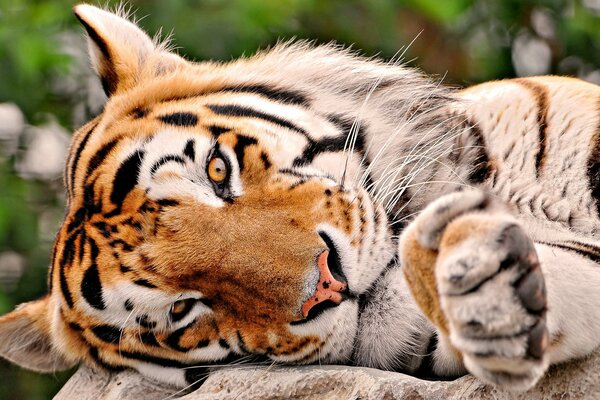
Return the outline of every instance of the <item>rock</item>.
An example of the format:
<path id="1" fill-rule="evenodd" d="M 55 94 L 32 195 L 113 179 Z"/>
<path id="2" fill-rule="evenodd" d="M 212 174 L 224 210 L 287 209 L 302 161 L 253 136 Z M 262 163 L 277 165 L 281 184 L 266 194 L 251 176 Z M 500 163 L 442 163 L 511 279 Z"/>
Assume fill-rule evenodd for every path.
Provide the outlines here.
<path id="1" fill-rule="evenodd" d="M 188 393 L 174 389 L 160 386 L 131 371 L 114 374 L 103 371 L 96 371 L 88 367 L 81 367 L 78 371 L 56 396 L 55 400 L 87 399 L 104 400 L 131 398 L 142 398 L 146 400 L 176 398 L 188 400 L 251 399 L 316 399 L 322 400 L 347 399 L 393 399 L 414 400 L 437 399 L 492 399 L 496 400 L 521 399 L 584 399 L 595 398 L 600 392 L 600 349 L 590 357 L 552 367 L 547 375 L 535 388 L 523 393 L 506 391 L 484 384 L 471 376 L 466 376 L 453 381 L 425 381 L 404 374 L 357 367 L 332 366 L 282 367 L 228 367 L 213 373 L 199 389 Z"/>

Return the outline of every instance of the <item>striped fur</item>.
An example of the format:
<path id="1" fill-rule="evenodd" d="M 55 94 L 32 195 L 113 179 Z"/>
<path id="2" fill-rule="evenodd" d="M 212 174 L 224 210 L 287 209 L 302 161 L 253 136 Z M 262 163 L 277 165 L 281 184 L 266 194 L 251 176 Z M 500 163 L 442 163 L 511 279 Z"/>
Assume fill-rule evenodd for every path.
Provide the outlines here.
<path id="1" fill-rule="evenodd" d="M 363 58 L 334 46 L 314 47 L 303 42 L 283 44 L 252 57 L 225 64 L 187 62 L 153 42 L 130 21 L 85 4 L 74 9 L 89 35 L 91 60 L 109 96 L 104 112 L 74 134 L 65 169 L 67 212 L 54 247 L 49 276 L 49 295 L 0 318 L 0 355 L 34 370 L 52 371 L 84 361 L 114 370 L 131 367 L 154 379 L 181 387 L 201 383 L 212 366 L 231 362 L 342 363 L 375 367 L 429 376 L 456 376 L 469 371 L 491 383 L 524 389 L 536 383 L 550 363 L 586 354 L 598 345 L 600 293 L 599 178 L 600 88 L 571 78 L 543 77 L 491 82 L 461 91 L 451 90 L 404 66 Z M 328 264 L 348 285 L 341 304 L 304 316 L 301 306 L 312 297 L 320 278 L 317 259 L 328 250 Z M 212 181 L 207 167 L 218 156 L 230 172 L 223 182 Z M 455 272 L 478 256 L 468 275 Z M 512 317 L 509 324 L 500 323 L 495 308 Z M 466 281 L 472 286 L 465 293 L 459 290 Z"/>

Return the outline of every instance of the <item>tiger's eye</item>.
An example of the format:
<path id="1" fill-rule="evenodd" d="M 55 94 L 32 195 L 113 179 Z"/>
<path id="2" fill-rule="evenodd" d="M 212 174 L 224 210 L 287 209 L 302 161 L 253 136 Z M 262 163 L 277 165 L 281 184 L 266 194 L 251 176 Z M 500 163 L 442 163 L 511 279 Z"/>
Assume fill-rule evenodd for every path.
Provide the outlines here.
<path id="1" fill-rule="evenodd" d="M 183 312 L 186 309 L 187 305 L 187 301 L 185 300 L 180 300 L 173 303 L 171 311 L 174 314 L 179 314 Z"/>
<path id="2" fill-rule="evenodd" d="M 171 307 L 170 313 L 171 321 L 176 322 L 180 321 L 183 319 L 191 312 L 198 300 L 193 298 L 179 300 L 173 303 Z"/>
<path id="3" fill-rule="evenodd" d="M 221 183 L 225 181 L 228 175 L 228 170 L 227 165 L 223 159 L 219 157 L 215 157 L 210 160 L 208 165 L 207 172 L 209 177 L 213 182 L 217 183 Z"/>

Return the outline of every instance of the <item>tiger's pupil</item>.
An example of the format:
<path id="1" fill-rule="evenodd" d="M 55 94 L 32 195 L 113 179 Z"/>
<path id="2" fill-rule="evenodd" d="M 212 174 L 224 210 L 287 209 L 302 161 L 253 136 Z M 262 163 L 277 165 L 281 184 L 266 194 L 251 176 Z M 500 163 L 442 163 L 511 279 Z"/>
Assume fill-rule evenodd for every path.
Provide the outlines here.
<path id="1" fill-rule="evenodd" d="M 208 167 L 208 175 L 211 180 L 216 183 L 222 183 L 227 177 L 228 173 L 227 166 L 224 160 L 220 157 L 215 157 L 210 160 Z"/>

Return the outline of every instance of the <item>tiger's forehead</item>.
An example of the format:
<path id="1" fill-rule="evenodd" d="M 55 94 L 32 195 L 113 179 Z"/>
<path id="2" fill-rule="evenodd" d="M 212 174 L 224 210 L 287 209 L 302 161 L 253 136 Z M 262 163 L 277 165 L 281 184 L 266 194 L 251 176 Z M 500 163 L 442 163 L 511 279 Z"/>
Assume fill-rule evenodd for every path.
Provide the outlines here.
<path id="1" fill-rule="evenodd" d="M 307 161 L 312 161 L 317 153 L 321 141 L 325 149 L 342 151 L 346 142 L 339 139 L 340 130 L 347 130 L 351 121 L 340 127 L 340 120 L 328 115 L 321 115 L 305 105 L 295 101 L 279 102 L 272 99 L 273 93 L 269 92 L 267 97 L 262 91 L 244 91 L 244 86 L 234 90 L 225 89 L 208 92 L 190 88 L 190 93 L 203 92 L 195 96 L 174 98 L 170 97 L 145 97 L 139 91 L 123 95 L 109 103 L 91 142 L 98 140 L 97 146 L 112 140 L 143 143 L 151 140 L 156 135 L 166 131 L 173 132 L 172 139 L 177 140 L 178 136 L 188 133 L 209 139 L 208 143 L 219 142 L 226 145 L 236 144 L 237 139 L 224 134 L 231 133 L 252 138 L 267 152 L 271 162 L 283 168 L 300 165 Z"/>
<path id="2" fill-rule="evenodd" d="M 316 116 L 309 110 L 292 105 L 276 104 L 254 93 L 237 93 L 220 92 L 211 94 L 176 100 L 160 101 L 134 107 L 126 113 L 116 116 L 107 110 L 96 130 L 96 137 L 102 141 L 130 139 L 142 141 L 150 140 L 154 135 L 168 130 L 174 132 L 190 132 L 211 139 L 218 140 L 225 133 L 234 133 L 252 136 L 273 153 L 285 152 L 290 147 L 299 151 L 307 145 L 307 138 L 313 135 L 335 135 L 337 131 L 336 127 Z"/>

